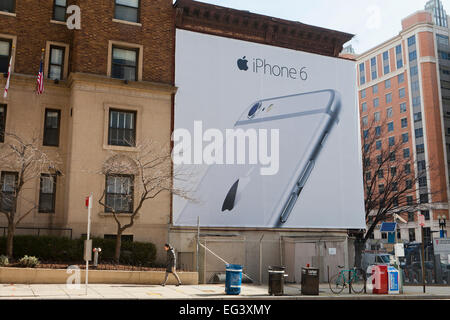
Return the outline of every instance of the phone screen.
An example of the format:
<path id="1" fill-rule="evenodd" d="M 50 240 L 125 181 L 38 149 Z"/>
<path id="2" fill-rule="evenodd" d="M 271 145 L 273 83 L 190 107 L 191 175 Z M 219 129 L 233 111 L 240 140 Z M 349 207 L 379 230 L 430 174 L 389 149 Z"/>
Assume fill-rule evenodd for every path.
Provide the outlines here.
<path id="1" fill-rule="evenodd" d="M 270 227 L 279 216 L 303 169 L 308 163 L 315 147 L 319 144 L 331 118 L 329 111 L 334 95 L 332 91 L 316 92 L 262 100 L 254 102 L 243 113 L 235 124 L 235 129 L 254 129 L 258 130 L 265 129 L 269 138 L 268 144 L 275 143 L 269 139 L 271 130 L 279 130 L 279 142 L 278 146 L 279 154 L 278 172 L 273 175 L 261 175 L 261 164 L 248 164 L 249 154 L 246 155 L 246 164 L 222 165 L 211 165 L 196 190 L 194 197 L 199 202 L 195 203 L 188 203 L 175 220 L 177 225 L 195 225 L 199 215 L 202 225 L 236 227 Z M 266 146 L 266 150 L 271 150 L 270 146 Z"/>

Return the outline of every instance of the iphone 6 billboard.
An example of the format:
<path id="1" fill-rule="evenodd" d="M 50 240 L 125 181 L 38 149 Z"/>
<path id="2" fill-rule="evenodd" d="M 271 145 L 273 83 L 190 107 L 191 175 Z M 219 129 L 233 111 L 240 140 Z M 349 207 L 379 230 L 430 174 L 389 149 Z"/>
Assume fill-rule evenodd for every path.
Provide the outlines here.
<path id="1" fill-rule="evenodd" d="M 178 89 L 175 100 L 173 144 L 175 187 L 189 197 L 173 196 L 173 223 L 177 226 L 195 226 L 199 220 L 200 226 L 246 228 L 365 228 L 364 201 L 358 112 L 356 101 L 355 62 L 249 42 L 181 30 L 176 31 L 176 85 Z"/>

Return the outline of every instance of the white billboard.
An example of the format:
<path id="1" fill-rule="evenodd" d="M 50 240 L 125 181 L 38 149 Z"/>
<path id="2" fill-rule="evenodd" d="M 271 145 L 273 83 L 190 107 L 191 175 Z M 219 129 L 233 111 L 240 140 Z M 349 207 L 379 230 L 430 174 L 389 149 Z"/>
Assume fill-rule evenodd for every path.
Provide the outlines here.
<path id="1" fill-rule="evenodd" d="M 173 224 L 179 226 L 195 226 L 198 218 L 201 226 L 248 228 L 365 228 L 363 183 L 358 112 L 356 100 L 355 62 L 271 46 L 182 30 L 176 30 L 176 85 L 178 89 L 175 100 L 174 160 L 176 169 L 189 168 L 194 174 L 185 182 L 175 181 L 176 187 L 191 190 L 191 197 L 196 201 L 187 201 L 177 196 L 173 197 Z"/>

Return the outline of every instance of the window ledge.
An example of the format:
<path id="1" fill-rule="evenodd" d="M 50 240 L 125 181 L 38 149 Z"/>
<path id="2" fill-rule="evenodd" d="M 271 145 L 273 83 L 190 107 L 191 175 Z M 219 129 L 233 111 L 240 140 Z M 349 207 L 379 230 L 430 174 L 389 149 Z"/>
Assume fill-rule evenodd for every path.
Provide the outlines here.
<path id="1" fill-rule="evenodd" d="M 67 26 L 67 23 L 64 21 L 60 21 L 51 19 L 50 22 L 51 23 L 63 25 Z"/>
<path id="2" fill-rule="evenodd" d="M 103 145 L 103 149 L 108 150 L 118 151 L 133 152 L 137 152 L 138 150 L 138 148 L 136 147 L 127 147 L 123 146 L 107 145 Z"/>
<path id="3" fill-rule="evenodd" d="M 112 20 L 113 22 L 125 24 L 135 26 L 142 27 L 142 24 L 140 23 L 132 22 L 124 20 L 117 19 L 113 18 Z"/>
<path id="4" fill-rule="evenodd" d="M 16 17 L 16 13 L 12 13 L 4 11 L 0 11 L 0 15 L 4 15 L 14 17 Z"/>
<path id="5" fill-rule="evenodd" d="M 98 214 L 100 217 L 109 218 L 114 218 L 113 213 L 103 212 L 99 212 Z M 129 217 L 133 214 L 131 213 L 116 213 L 117 217 L 121 218 L 122 217 Z M 135 217 L 135 219 L 139 218 L 140 216 L 140 214 L 137 214 Z"/>

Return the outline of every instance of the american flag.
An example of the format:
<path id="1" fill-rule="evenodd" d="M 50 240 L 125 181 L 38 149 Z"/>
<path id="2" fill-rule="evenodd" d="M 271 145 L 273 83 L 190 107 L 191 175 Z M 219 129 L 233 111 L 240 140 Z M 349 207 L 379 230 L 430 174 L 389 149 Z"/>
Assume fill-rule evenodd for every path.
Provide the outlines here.
<path id="1" fill-rule="evenodd" d="M 11 69 L 12 61 L 12 54 L 11 56 L 10 62 L 9 64 L 7 80 L 6 85 L 4 91 L 4 98 L 6 99 L 8 95 L 8 92 L 10 84 Z"/>
<path id="2" fill-rule="evenodd" d="M 41 94 L 44 92 L 44 82 L 43 65 L 43 58 L 42 56 L 40 63 L 40 68 L 39 73 L 37 77 L 36 92 L 36 94 L 40 95 Z M 43 54 L 42 55 L 43 57 Z"/>

